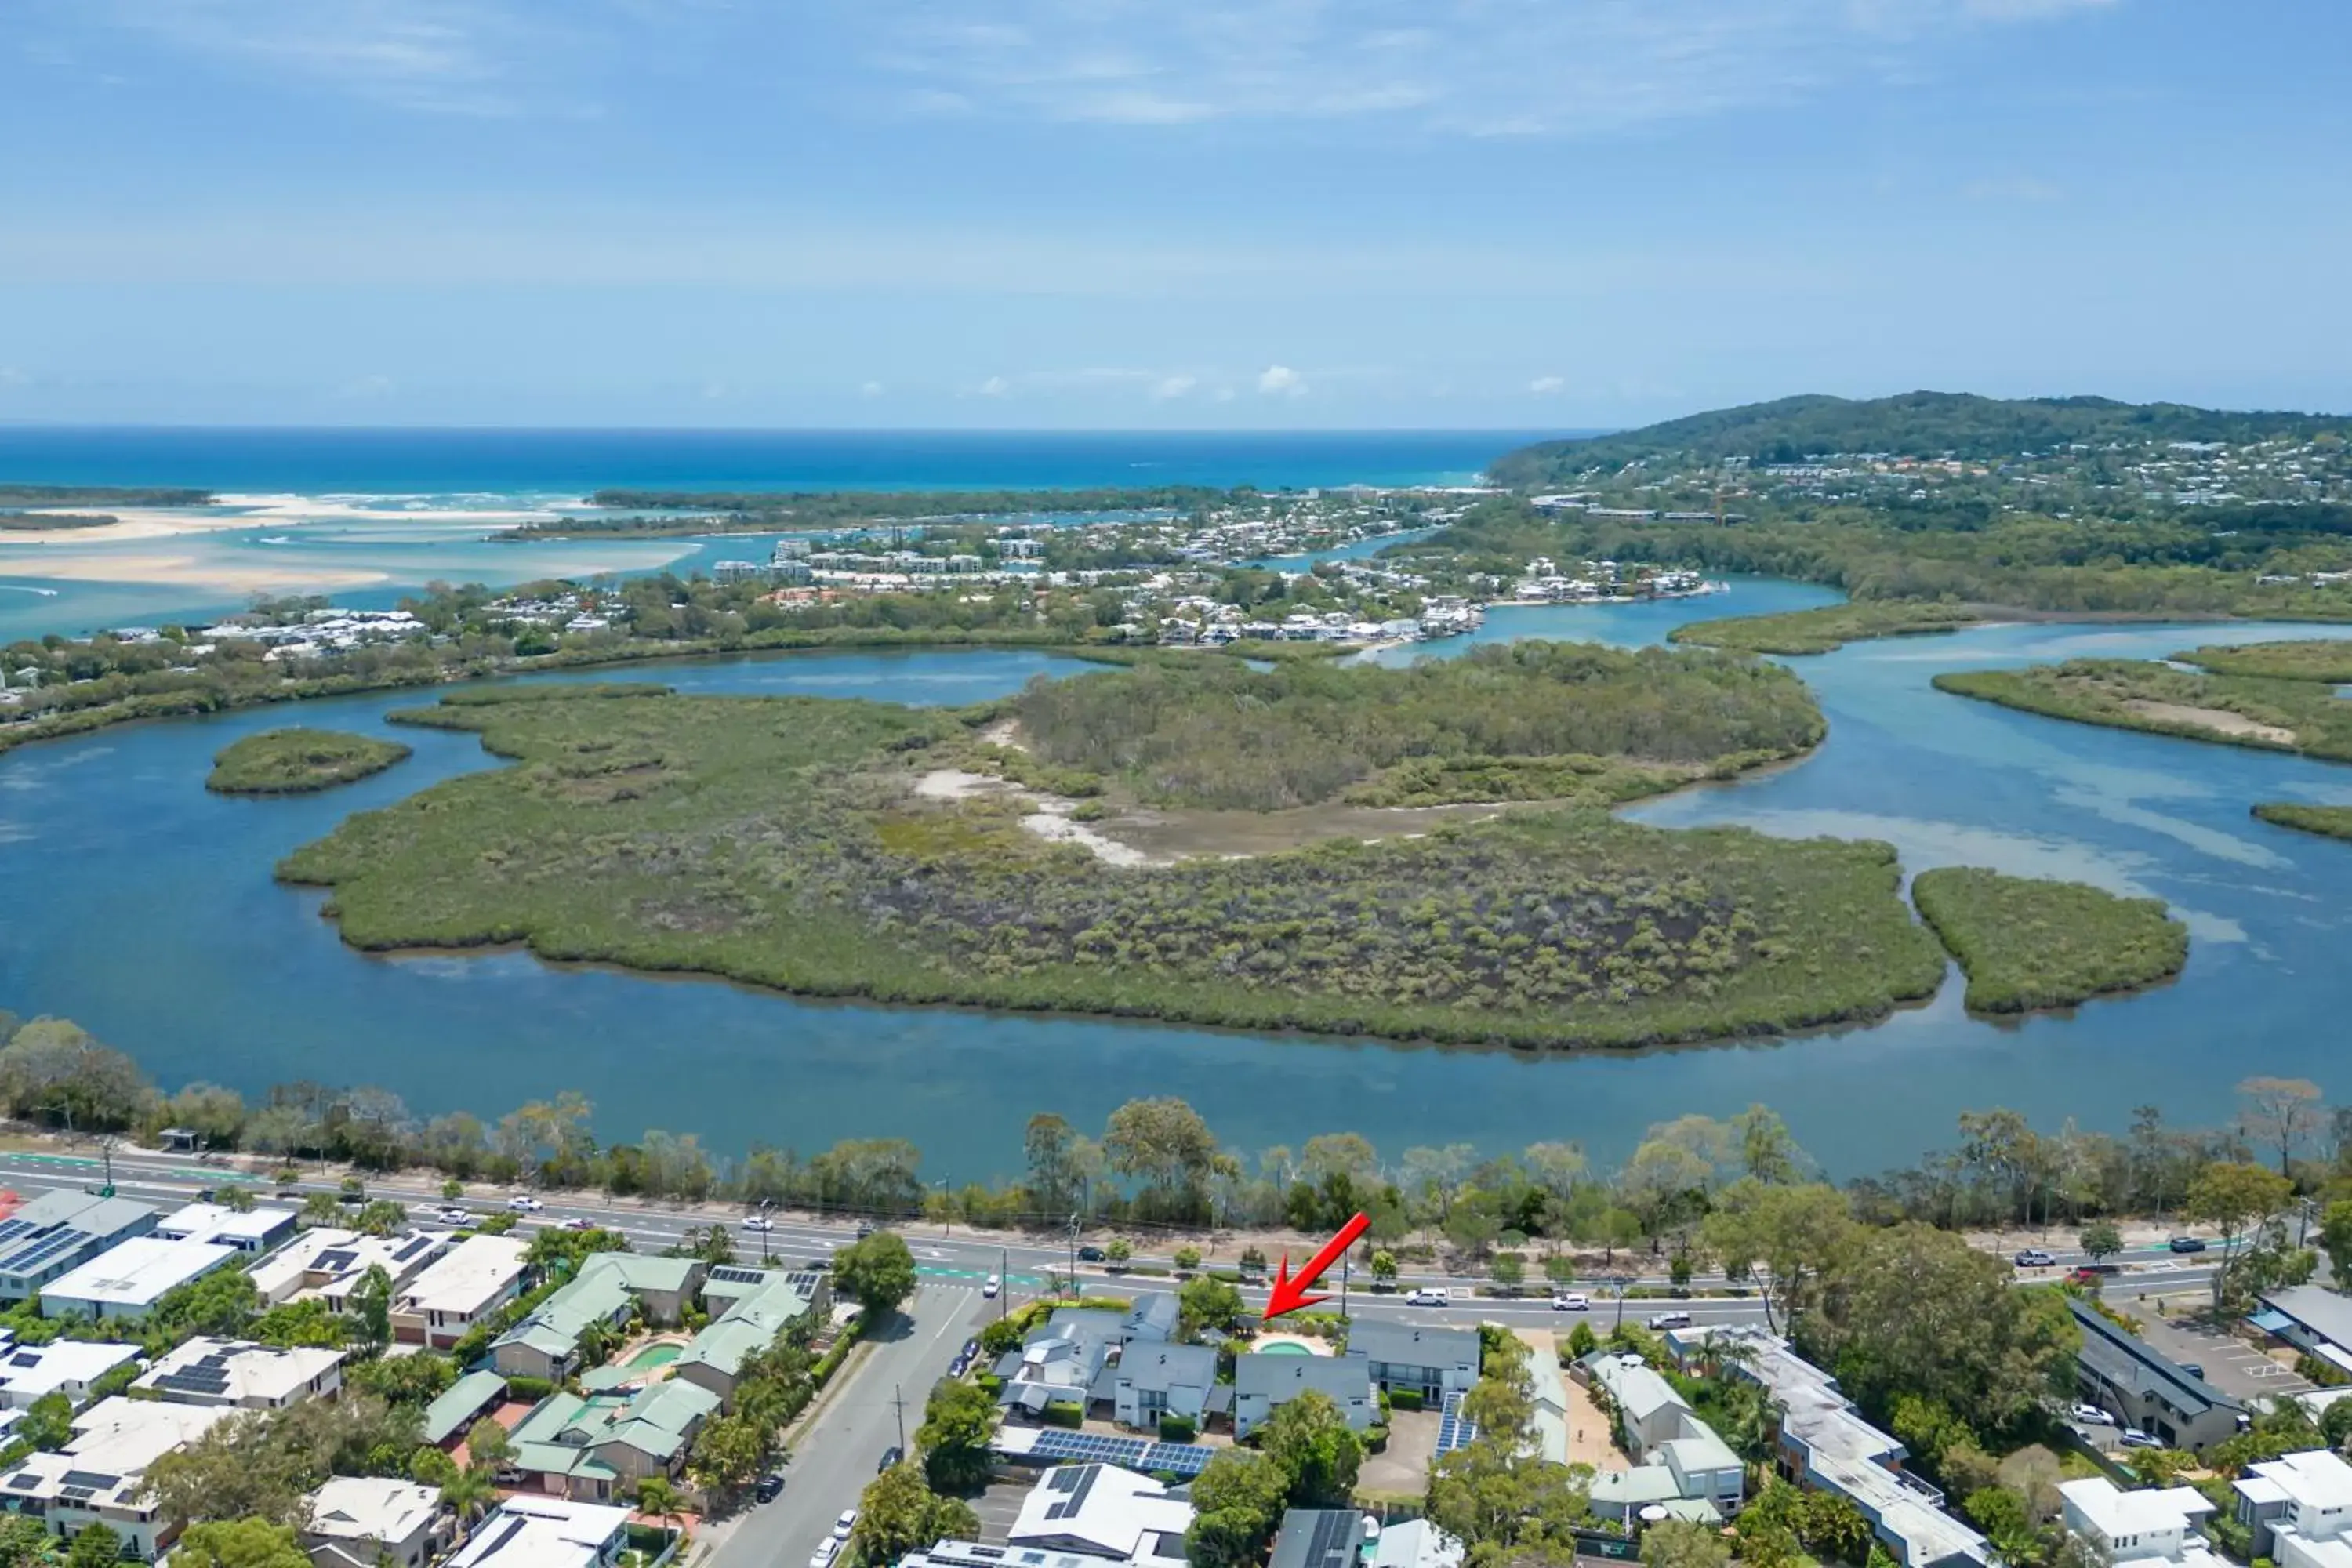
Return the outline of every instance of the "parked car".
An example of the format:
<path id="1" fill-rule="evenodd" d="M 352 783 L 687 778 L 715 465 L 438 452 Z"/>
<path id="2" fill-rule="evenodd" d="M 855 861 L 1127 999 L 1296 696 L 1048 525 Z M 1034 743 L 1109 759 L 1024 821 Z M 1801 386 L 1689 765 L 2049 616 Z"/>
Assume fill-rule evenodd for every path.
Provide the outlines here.
<path id="1" fill-rule="evenodd" d="M 832 1531 L 832 1538 L 837 1541 L 846 1540 L 859 1516 L 859 1509 L 852 1508 L 844 1510 L 837 1518 Z"/>
<path id="2" fill-rule="evenodd" d="M 2164 1447 L 2163 1443 L 2152 1435 L 2136 1428 L 2126 1427 L 2120 1434 L 2120 1443 L 2125 1447 L 2157 1448 Z"/>
<path id="3" fill-rule="evenodd" d="M 761 1476 L 755 1484 L 753 1496 L 756 1501 L 761 1503 L 772 1501 L 780 1494 L 784 1483 L 782 1475 L 774 1472 L 770 1472 Z"/>
<path id="4" fill-rule="evenodd" d="M 1554 1294 L 1551 1300 L 1552 1310 L 1562 1311 L 1584 1311 L 1589 1310 L 1590 1304 L 1589 1297 L 1585 1293 L 1560 1291 Z"/>
<path id="5" fill-rule="evenodd" d="M 1691 1313 L 1684 1311 L 1669 1311 L 1651 1315 L 1647 1321 L 1648 1329 L 1655 1331 L 1692 1327 L 1693 1321 Z"/>
<path id="6" fill-rule="evenodd" d="M 2028 1248 L 2017 1252 L 2012 1258 L 2013 1266 L 2020 1268 L 2036 1268 L 2053 1266 L 2056 1261 L 2054 1256 L 2045 1250 Z"/>
<path id="7" fill-rule="evenodd" d="M 864 1239 L 873 1235 L 876 1227 L 870 1223 L 861 1222 L 856 1227 L 855 1235 L 857 1239 Z"/>
<path id="8" fill-rule="evenodd" d="M 2078 1285 L 2090 1285 L 2099 1280 L 2101 1277 L 2100 1270 L 2087 1267 L 2078 1267 L 2070 1270 L 2064 1278 L 2068 1283 Z"/>
<path id="9" fill-rule="evenodd" d="M 898 1447 L 894 1445 L 884 1451 L 877 1465 L 877 1474 L 886 1472 L 897 1466 L 904 1458 L 903 1450 Z"/>
<path id="10" fill-rule="evenodd" d="M 2170 1250 L 2177 1254 L 2186 1254 L 2201 1253 L 2207 1249 L 2207 1243 L 2201 1238 L 2190 1236 L 2177 1236 L 2170 1238 L 2168 1245 Z"/>
<path id="11" fill-rule="evenodd" d="M 470 1210 L 457 1205 L 442 1205 L 435 1211 L 434 1217 L 441 1223 L 452 1226 L 461 1226 L 472 1224 L 475 1217 Z"/>
<path id="12" fill-rule="evenodd" d="M 829 1537 L 819 1543 L 809 1561 L 809 1568 L 830 1568 L 844 1543 L 839 1537 Z"/>
<path id="13" fill-rule="evenodd" d="M 998 1275 L 991 1273 L 984 1281 L 982 1291 L 984 1299 L 993 1299 L 998 1295 L 1002 1288 L 1002 1280 Z"/>
<path id="14" fill-rule="evenodd" d="M 1078 1247 L 1076 1256 L 1081 1261 L 1097 1262 L 1107 1261 L 1107 1254 L 1101 1247 L 1090 1244 Z"/>
<path id="15" fill-rule="evenodd" d="M 2205 1370 L 2201 1363 L 2180 1363 L 2180 1369 L 2190 1376 L 2200 1379 L 2205 1377 Z"/>
<path id="16" fill-rule="evenodd" d="M 2072 1406 L 2070 1413 L 2071 1418 L 2077 1424 L 2097 1426 L 2117 1426 L 2116 1418 L 2103 1408 L 2084 1404 L 2078 1403 Z"/>
<path id="17" fill-rule="evenodd" d="M 1407 1294 L 1406 1300 L 1409 1305 L 1423 1307 L 1444 1307 L 1450 1303 L 1450 1293 L 1446 1289 L 1435 1287 L 1417 1287 Z"/>
<path id="18" fill-rule="evenodd" d="M 982 1350 L 981 1341 L 977 1337 L 967 1340 L 960 1354 L 961 1359 L 968 1363 L 978 1356 Z"/>
<path id="19" fill-rule="evenodd" d="M 544 1209 L 543 1202 L 527 1194 L 519 1194 L 509 1197 L 506 1206 L 511 1211 L 519 1213 L 539 1213 Z"/>
<path id="20" fill-rule="evenodd" d="M 198 1188 L 194 1195 L 194 1201 L 207 1204 L 216 1202 L 218 1195 L 218 1189 L 211 1187 Z"/>

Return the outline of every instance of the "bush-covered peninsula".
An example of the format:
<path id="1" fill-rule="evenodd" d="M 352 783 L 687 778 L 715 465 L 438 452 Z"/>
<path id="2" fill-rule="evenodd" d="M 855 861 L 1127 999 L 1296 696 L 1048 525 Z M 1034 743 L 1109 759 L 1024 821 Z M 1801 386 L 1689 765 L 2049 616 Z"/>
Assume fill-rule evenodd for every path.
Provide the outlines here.
<path id="1" fill-rule="evenodd" d="M 1947 634 L 1986 620 L 1990 613 L 1977 606 L 1923 601 L 1865 601 L 1771 615 L 1729 617 L 1682 626 L 1668 634 L 1675 643 L 1761 654 L 1801 656 L 1833 652 L 1850 641 L 1895 637 Z"/>
<path id="2" fill-rule="evenodd" d="M 2321 836 L 2352 840 L 2352 806 L 2316 805 L 2293 803 L 2260 803 L 2252 807 L 2252 815 L 2263 821 Z"/>
<path id="3" fill-rule="evenodd" d="M 1541 1047 L 1628 1046 L 1761 1033 L 1875 1016 L 1936 989 L 1942 956 L 1903 904 L 1893 852 L 1880 844 L 1777 840 L 1740 830 L 1664 833 L 1584 810 L 1528 811 L 1475 824 L 1435 823 L 1422 836 L 1160 866 L 1114 865 L 1034 831 L 1034 803 L 951 787 L 1001 706 L 956 714 L 822 700 L 635 697 L 566 700 L 544 691 L 529 702 L 477 701 L 431 710 L 433 723 L 472 730 L 517 766 L 448 781 L 391 808 L 358 816 L 279 868 L 286 879 L 334 887 L 329 909 L 350 942 L 370 949 L 527 942 L 542 956 L 718 974 L 807 994 L 1161 1017 L 1207 1024 Z M 1146 682 L 1158 671 L 1091 679 Z"/>
<path id="4" fill-rule="evenodd" d="M 1966 1005 L 1977 1011 L 2008 1013 L 2070 1005 L 2095 995 L 2142 987 L 2177 973 L 2186 962 L 2189 942 L 2187 927 L 2168 915 L 2161 900 L 2122 898 L 2083 884 L 2013 877 L 1979 868 L 1954 868 L 1923 871 L 1913 881 L 1913 898 L 1921 913 L 1959 963 L 1968 978 Z"/>
<path id="5" fill-rule="evenodd" d="M 310 793 L 350 783 L 390 768 L 412 754 L 407 745 L 348 733 L 294 727 L 245 737 L 217 753 L 205 787 L 223 794 L 268 795 Z"/>
<path id="6" fill-rule="evenodd" d="M 2334 760 L 2352 761 L 2352 706 L 2335 698 L 2330 688 L 2318 680 L 2210 674 L 2159 661 L 2078 660 L 2020 669 L 1945 673 L 1934 678 L 1937 689 L 2040 714 L 2088 723 L 2265 749 L 2293 751 Z"/>
<path id="7" fill-rule="evenodd" d="M 2352 640 L 2338 638 L 2315 638 L 2230 646 L 2201 647 L 2175 655 L 2175 661 L 2196 665 L 2214 674 L 2324 682 L 2330 684 L 2352 684 Z"/>

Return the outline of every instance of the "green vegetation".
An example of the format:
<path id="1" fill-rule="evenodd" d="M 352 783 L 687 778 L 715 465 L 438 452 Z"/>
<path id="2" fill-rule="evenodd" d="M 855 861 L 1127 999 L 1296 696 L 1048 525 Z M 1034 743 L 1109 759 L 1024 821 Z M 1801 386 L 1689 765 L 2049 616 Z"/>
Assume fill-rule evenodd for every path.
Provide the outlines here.
<path id="1" fill-rule="evenodd" d="M 1046 763 L 1118 778 L 1150 804 L 1264 812 L 1343 799 L 1381 805 L 1564 798 L 1609 805 L 1797 754 L 1818 743 L 1825 727 L 1809 691 L 1789 672 L 1761 662 L 1654 648 L 1631 652 L 1591 645 L 1528 641 L 1475 648 L 1460 658 L 1425 661 L 1402 669 L 1296 660 L 1259 672 L 1235 659 L 1162 658 L 1118 674 L 1032 682 L 1016 703 L 1024 736 Z"/>
<path id="2" fill-rule="evenodd" d="M 1671 641 L 1752 653 L 1789 656 L 1822 654 L 1833 651 L 1851 641 L 1882 637 L 1949 633 L 1987 619 L 1989 613 L 1979 607 L 1926 601 L 1861 601 L 1809 610 L 1700 622 L 1675 628 L 1670 635 Z"/>
<path id="3" fill-rule="evenodd" d="M 2352 705 L 2342 702 L 2320 681 L 2212 674 L 2179 669 L 2160 661 L 2076 660 L 2055 666 L 1939 674 L 1933 682 L 1939 689 L 2036 713 L 2081 722 L 2271 750 L 2295 751 L 2331 760 L 2352 761 Z"/>
<path id="4" fill-rule="evenodd" d="M 2007 399 L 1922 391 L 1870 400 L 1805 395 L 1705 413 L 1597 437 L 1541 443 L 1507 455 L 1487 468 L 1498 484 L 1541 487 L 1557 484 L 1601 468 L 1676 456 L 1707 461 L 1741 458 L 1760 463 L 1790 463 L 1826 454 L 1879 453 L 1909 458 L 1989 458 L 2082 444 L 2305 438 L 2346 428 L 2341 416 L 2210 410 L 2173 404 L 2133 405 L 2099 397 Z"/>
<path id="5" fill-rule="evenodd" d="M 217 498 L 210 491 L 191 489 L 66 485 L 43 485 L 0 482 L 0 508 L 50 507 L 97 505 L 152 507 L 192 507 L 210 504 Z"/>
<path id="6" fill-rule="evenodd" d="M 2012 877 L 1978 868 L 1939 868 L 1920 873 L 1913 882 L 1913 897 L 1923 917 L 1958 959 L 1968 977 L 1967 1005 L 1979 1011 L 2014 1012 L 2070 1005 L 2091 996 L 2139 987 L 2176 974 L 2186 962 L 2189 943 L 2186 926 L 2168 914 L 2161 900 L 2121 898 L 2083 884 Z"/>
<path id="7" fill-rule="evenodd" d="M 2194 664 L 2216 675 L 2306 680 L 2339 684 L 2352 683 L 2352 640 L 2318 638 L 2228 646 L 2200 647 L 2173 656 L 2178 661 Z"/>
<path id="8" fill-rule="evenodd" d="M 95 529 L 117 523 L 121 519 L 110 514 L 69 513 L 28 513 L 0 510 L 0 531 L 38 531 Z"/>
<path id="9" fill-rule="evenodd" d="M 389 809 L 358 816 L 280 866 L 286 880 L 329 885 L 346 941 L 370 950 L 525 942 L 544 956 L 719 974 L 806 994 L 1170 1017 L 1224 1025 L 1544 1047 L 1623 1046 L 1755 1034 L 1881 1014 L 1934 990 L 1941 962 L 1895 896 L 1897 867 L 1882 844 L 1776 840 L 1742 830 L 1662 833 L 1584 811 L 1531 813 L 1377 845 L 1343 841 L 1259 858 L 1121 868 L 1028 834 L 1005 801 L 923 799 L 914 784 L 959 752 L 965 728 L 955 717 L 875 704 L 804 700 L 639 698 L 567 701 L 551 699 L 447 707 L 437 721 L 482 731 L 487 747 L 520 765 L 452 780 Z M 1797 693 L 1793 680 L 1717 661 L 1741 682 Z"/>
<path id="10" fill-rule="evenodd" d="M 2260 803 L 2252 807 L 2252 815 L 2260 819 L 2276 825 L 2326 837 L 2352 839 L 2352 807 L 2306 805 L 2292 803 Z"/>
<path id="11" fill-rule="evenodd" d="M 254 795 L 310 793 L 350 783 L 390 768 L 413 754 L 406 745 L 346 733 L 296 727 L 250 735 L 236 741 L 218 753 L 205 786 L 215 793 Z"/>

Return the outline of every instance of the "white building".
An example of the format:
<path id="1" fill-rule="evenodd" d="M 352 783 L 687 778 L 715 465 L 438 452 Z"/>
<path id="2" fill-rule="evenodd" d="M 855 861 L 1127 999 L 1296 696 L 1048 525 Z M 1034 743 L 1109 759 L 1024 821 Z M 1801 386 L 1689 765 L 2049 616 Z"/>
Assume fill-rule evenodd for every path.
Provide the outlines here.
<path id="1" fill-rule="evenodd" d="M 232 1413 L 229 1409 L 117 1397 L 104 1400 L 73 1422 L 75 1436 L 62 1451 L 32 1453 L 0 1480 L 0 1501 L 11 1510 L 40 1516 L 59 1539 L 69 1539 L 92 1523 L 104 1522 L 117 1533 L 126 1553 L 151 1562 L 176 1538 L 176 1530 L 158 1516 L 152 1502 L 140 1499 L 147 1469 L 156 1459 L 192 1442 Z"/>
<path id="2" fill-rule="evenodd" d="M 392 1283 L 395 1295 L 447 1249 L 451 1239 L 445 1234 L 415 1232 L 380 1237 L 329 1226 L 305 1231 L 287 1246 L 257 1261 L 250 1270 L 261 1301 L 272 1306 L 302 1300 L 320 1300 L 338 1314 L 346 1310 L 350 1294 L 360 1285 L 371 1267 L 381 1267 Z"/>
<path id="3" fill-rule="evenodd" d="M 46 1286 L 40 1293 L 40 1313 L 45 1319 L 79 1316 L 100 1320 L 140 1318 L 148 1314 L 165 1293 L 245 1256 L 237 1247 L 208 1242 L 173 1240 L 155 1236 L 140 1236 L 125 1241 Z"/>
<path id="4" fill-rule="evenodd" d="M 116 1368 L 137 1361 L 138 1346 L 108 1342 L 61 1340 L 44 1345 L 9 1344 L 0 1336 L 0 1406 L 19 1411 L 51 1393 L 62 1394 L 77 1407 L 89 1399 L 90 1384 Z"/>
<path id="5" fill-rule="evenodd" d="M 625 1547 L 629 1508 L 577 1502 L 551 1497 L 518 1495 L 509 1499 L 476 1528 L 463 1547 L 446 1562 L 444 1568 L 610 1568 Z"/>
<path id="6" fill-rule="evenodd" d="M 2067 1530 L 2097 1545 L 2104 1560 L 2112 1564 L 2158 1560 L 2192 1568 L 2224 1568 L 2198 1528 L 2203 1520 L 2216 1510 L 2212 1502 L 2191 1487 L 2123 1491 L 2104 1475 L 2061 1483 L 2062 1516 Z"/>
<path id="7" fill-rule="evenodd" d="M 260 1410 L 281 1409 L 314 1397 L 333 1399 L 341 1390 L 344 1350 L 309 1347 L 286 1348 L 199 1336 L 186 1342 L 156 1363 L 131 1385 L 173 1402 Z"/>
<path id="8" fill-rule="evenodd" d="M 477 1235 L 467 1238 L 395 1292 L 392 1318 L 395 1338 L 444 1349 L 455 1343 L 478 1320 L 517 1296 L 525 1267 L 528 1241 L 509 1236 Z"/>
<path id="9" fill-rule="evenodd" d="M 257 1206 L 243 1212 L 213 1203 L 189 1204 L 158 1222 L 153 1234 L 171 1239 L 213 1242 L 254 1254 L 266 1253 L 294 1233 L 299 1218 L 294 1209 Z"/>
<path id="10" fill-rule="evenodd" d="M 1390 1525 L 1381 1530 L 1373 1544 L 1368 1568 L 1460 1568 L 1467 1552 L 1463 1542 L 1423 1518 Z"/>
<path id="11" fill-rule="evenodd" d="M 1106 1463 L 1063 1465 L 1048 1470 L 1026 1496 L 1008 1536 L 1009 1545 L 1139 1565 L 1180 1564 L 1185 1561 L 1184 1538 L 1194 1514 L 1190 1501 L 1169 1495 L 1167 1487 L 1145 1476 Z"/>
<path id="12" fill-rule="evenodd" d="M 2334 1452 L 2323 1449 L 2289 1454 L 2278 1459 L 2252 1464 L 2232 1486 L 2238 1499 L 2235 1517 L 2252 1530 L 2253 1555 L 2270 1557 L 2281 1568 L 2352 1568 L 2352 1543 L 2344 1539 L 2352 1527 L 2352 1468 Z"/>
<path id="13" fill-rule="evenodd" d="M 391 1479 L 334 1477 L 309 1495 L 309 1517 L 301 1539 L 316 1568 L 373 1568 L 387 1563 L 394 1568 L 425 1568 L 438 1543 L 444 1517 L 436 1488 Z"/>

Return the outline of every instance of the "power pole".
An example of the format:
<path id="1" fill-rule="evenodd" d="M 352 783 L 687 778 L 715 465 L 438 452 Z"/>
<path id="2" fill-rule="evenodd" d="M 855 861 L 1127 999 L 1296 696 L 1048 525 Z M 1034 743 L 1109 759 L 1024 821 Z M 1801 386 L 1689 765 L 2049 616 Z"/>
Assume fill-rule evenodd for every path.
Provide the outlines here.
<path id="1" fill-rule="evenodd" d="M 769 1216 L 774 1205 L 773 1198 L 762 1198 L 759 1211 L 763 1222 L 760 1231 L 762 1247 L 762 1260 L 765 1267 L 771 1260 Z"/>
<path id="2" fill-rule="evenodd" d="M 1070 1294 L 1075 1299 L 1080 1295 L 1081 1291 L 1076 1268 L 1077 1238 L 1080 1228 L 1080 1215 L 1073 1211 L 1067 1223 L 1070 1264 L 1068 1279 Z"/>
<path id="3" fill-rule="evenodd" d="M 1003 1321 L 1009 1313 L 1009 1248 L 1001 1248 L 1000 1260 L 998 1298 L 1000 1305 L 1000 1321 Z"/>
<path id="4" fill-rule="evenodd" d="M 897 1421 L 898 1445 L 902 1463 L 904 1458 L 906 1441 L 903 1415 L 903 1401 L 900 1385 L 894 1384 L 893 1396 L 894 1414 Z"/>

